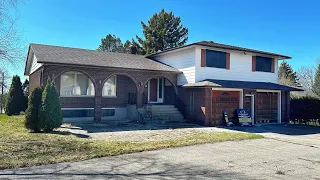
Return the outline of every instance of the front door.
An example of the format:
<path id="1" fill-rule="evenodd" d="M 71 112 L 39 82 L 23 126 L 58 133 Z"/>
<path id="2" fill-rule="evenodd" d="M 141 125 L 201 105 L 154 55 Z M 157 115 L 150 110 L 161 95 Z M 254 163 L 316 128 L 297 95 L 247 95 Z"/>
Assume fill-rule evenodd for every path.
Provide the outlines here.
<path id="1" fill-rule="evenodd" d="M 244 109 L 248 109 L 248 110 L 250 113 L 252 121 L 252 123 L 253 125 L 255 121 L 254 118 L 254 95 L 250 94 L 246 94 L 245 96 L 244 103 Z"/>
<path id="2" fill-rule="evenodd" d="M 157 102 L 157 95 L 158 83 L 158 79 L 151 79 L 149 83 L 149 88 L 150 86 L 149 91 L 149 101 L 153 102 Z"/>
<path id="3" fill-rule="evenodd" d="M 164 79 L 162 78 L 152 78 L 149 82 L 149 87 L 148 91 L 149 95 L 149 102 L 154 103 L 163 103 L 164 89 Z"/>

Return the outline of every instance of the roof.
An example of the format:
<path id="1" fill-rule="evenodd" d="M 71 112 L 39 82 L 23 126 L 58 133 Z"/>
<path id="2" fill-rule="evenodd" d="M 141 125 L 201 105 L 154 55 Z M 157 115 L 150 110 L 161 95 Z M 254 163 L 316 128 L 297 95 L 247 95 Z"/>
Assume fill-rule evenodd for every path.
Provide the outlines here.
<path id="1" fill-rule="evenodd" d="M 280 60 L 281 59 L 291 59 L 291 57 L 284 55 L 274 53 L 270 52 L 267 52 L 259 50 L 252 49 L 241 47 L 224 44 L 217 43 L 212 41 L 199 41 L 201 42 L 197 42 L 186 45 L 168 49 L 152 54 L 147 57 L 150 57 L 155 56 L 162 53 L 169 52 L 174 50 L 196 45 L 209 47 L 213 48 L 217 48 L 221 49 L 230 50 L 240 51 L 253 53 L 270 56 L 275 57 L 276 57 Z"/>
<path id="2" fill-rule="evenodd" d="M 147 70 L 172 72 L 181 73 L 180 71 L 174 68 L 156 61 L 146 58 L 145 56 L 132 54 L 120 53 L 91 50 L 75 48 L 57 46 L 37 44 L 30 44 L 30 50 L 35 54 L 38 63 L 51 64 L 58 64 L 79 65 L 101 67 L 123 68 L 132 69 Z"/>
<path id="3" fill-rule="evenodd" d="M 251 89 L 255 89 L 274 90 L 295 91 L 302 91 L 304 90 L 294 87 L 286 86 L 274 83 L 266 82 L 257 82 L 243 81 L 223 80 L 209 79 L 207 79 L 200 82 L 185 84 L 187 85 L 183 85 L 183 87 L 208 87 L 227 88 L 232 88 Z"/>

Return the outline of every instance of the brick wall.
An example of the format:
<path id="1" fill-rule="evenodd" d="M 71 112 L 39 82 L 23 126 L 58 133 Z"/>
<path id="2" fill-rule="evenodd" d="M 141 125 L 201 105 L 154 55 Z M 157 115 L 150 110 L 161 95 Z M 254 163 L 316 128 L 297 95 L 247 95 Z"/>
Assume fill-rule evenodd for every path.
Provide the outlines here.
<path id="1" fill-rule="evenodd" d="M 186 114 L 186 118 L 191 122 L 203 125 L 210 125 L 207 121 L 211 118 L 207 114 L 211 112 L 206 107 L 207 105 L 206 100 L 211 97 L 206 96 L 206 89 L 204 88 L 185 88 L 179 87 L 179 96 L 185 105 Z M 193 112 L 190 108 L 190 98 L 192 92 L 194 96 L 194 103 L 193 108 L 194 106 Z"/>
<path id="2" fill-rule="evenodd" d="M 29 92 L 31 95 L 31 93 L 36 87 L 40 87 L 41 85 L 41 74 L 42 68 L 40 68 L 34 72 L 33 73 L 29 75 Z"/>
<path id="3" fill-rule="evenodd" d="M 94 85 L 95 91 L 95 97 L 61 97 L 61 101 L 62 107 L 80 107 L 95 107 L 95 120 L 100 121 L 101 119 L 101 108 L 110 107 L 122 107 L 126 105 L 128 101 L 128 92 L 137 92 L 137 105 L 142 107 L 143 101 L 143 92 L 146 88 L 145 87 L 150 79 L 153 77 L 163 77 L 169 80 L 174 85 L 173 87 L 176 93 L 177 91 L 176 85 L 177 83 L 177 74 L 170 72 L 153 71 L 135 70 L 130 70 L 111 68 L 113 69 L 103 68 L 93 68 L 76 66 L 45 65 L 43 72 L 43 82 L 46 82 L 48 78 L 55 80 L 58 91 L 60 88 L 60 75 L 65 72 L 71 71 L 75 71 L 80 72 L 88 76 Z M 117 75 L 119 77 L 117 80 L 117 98 L 106 98 L 102 97 L 102 90 L 104 82 L 113 75 Z"/>

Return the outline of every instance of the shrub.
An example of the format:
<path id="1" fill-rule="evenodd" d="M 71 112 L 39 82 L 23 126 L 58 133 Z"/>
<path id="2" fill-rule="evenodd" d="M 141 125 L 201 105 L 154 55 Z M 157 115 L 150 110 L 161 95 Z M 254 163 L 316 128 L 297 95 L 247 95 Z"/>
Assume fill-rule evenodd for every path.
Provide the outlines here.
<path id="1" fill-rule="evenodd" d="M 12 116 L 10 115 L 20 114 L 20 112 L 23 108 L 24 95 L 23 94 L 21 82 L 19 76 L 13 76 L 11 85 L 7 98 L 5 107 L 5 111 L 7 115 Z"/>
<path id="2" fill-rule="evenodd" d="M 320 115 L 320 100 L 316 98 L 308 96 L 303 96 L 305 97 L 292 98 L 290 104 L 290 115 L 291 119 L 295 122 L 297 121 L 300 123 L 302 122 L 306 124 L 311 122 L 314 123 L 319 123 Z"/>
<path id="3" fill-rule="evenodd" d="M 40 125 L 43 130 L 47 132 L 51 131 L 55 128 L 59 128 L 62 123 L 62 115 L 60 102 L 58 92 L 56 88 L 55 84 L 52 80 L 52 82 L 48 81 L 44 90 L 42 94 L 42 103 L 39 114 L 40 120 Z"/>
<path id="4" fill-rule="evenodd" d="M 39 87 L 34 89 L 29 97 L 28 102 L 28 107 L 25 114 L 25 127 L 35 132 L 39 132 L 41 129 L 40 125 L 41 125 L 39 117 L 39 111 L 41 107 L 42 103 L 42 96 L 43 88 L 42 88 Z"/>

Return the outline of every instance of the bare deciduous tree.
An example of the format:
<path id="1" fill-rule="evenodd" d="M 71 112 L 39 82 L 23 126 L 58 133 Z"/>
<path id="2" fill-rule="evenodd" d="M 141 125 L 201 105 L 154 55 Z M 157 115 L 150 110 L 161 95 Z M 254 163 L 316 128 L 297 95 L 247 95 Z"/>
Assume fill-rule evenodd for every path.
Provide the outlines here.
<path id="1" fill-rule="evenodd" d="M 17 30 L 16 23 L 18 18 L 16 14 L 18 2 L 20 0 L 0 0 L 0 63 L 1 65 L 0 70 L 2 69 L 3 71 L 4 64 L 5 62 L 9 62 L 14 65 L 17 65 L 18 61 L 22 59 L 23 55 L 22 56 L 23 48 L 23 44 L 20 38 L 21 36 Z"/>
<path id="2" fill-rule="evenodd" d="M 303 66 L 298 69 L 297 74 L 299 81 L 299 82 L 301 85 L 305 90 L 307 95 L 311 95 L 313 96 L 315 95 L 312 89 L 314 82 L 315 75 L 317 68 L 317 66 L 313 66 L 309 67 Z M 320 58 L 317 63 L 318 65 L 320 62 Z"/>

